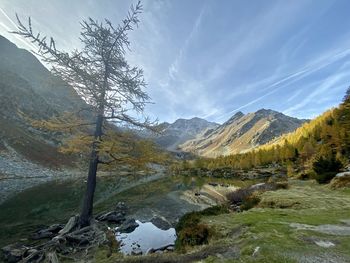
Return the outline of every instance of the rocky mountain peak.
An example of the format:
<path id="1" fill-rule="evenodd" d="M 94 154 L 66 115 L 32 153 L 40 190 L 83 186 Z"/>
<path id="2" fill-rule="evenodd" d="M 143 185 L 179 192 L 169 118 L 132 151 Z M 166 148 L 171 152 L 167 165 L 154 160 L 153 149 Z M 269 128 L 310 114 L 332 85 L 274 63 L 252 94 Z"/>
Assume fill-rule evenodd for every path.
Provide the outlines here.
<path id="1" fill-rule="evenodd" d="M 184 143 L 180 147 L 182 150 L 205 156 L 211 157 L 220 155 L 224 155 L 242 152 L 263 144 L 268 142 L 281 135 L 293 131 L 303 124 L 306 121 L 287 116 L 279 112 L 269 109 L 261 109 L 253 113 L 244 114 L 240 111 L 234 114 L 229 120 L 213 129 L 201 134 L 194 139 Z"/>

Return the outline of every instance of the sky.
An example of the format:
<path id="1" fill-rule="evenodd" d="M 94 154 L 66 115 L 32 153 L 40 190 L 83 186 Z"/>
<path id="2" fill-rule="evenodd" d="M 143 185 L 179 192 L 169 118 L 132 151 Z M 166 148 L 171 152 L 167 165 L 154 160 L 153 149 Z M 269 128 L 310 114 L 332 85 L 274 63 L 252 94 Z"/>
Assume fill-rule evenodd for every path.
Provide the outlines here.
<path id="1" fill-rule="evenodd" d="M 276 110 L 288 115 L 300 118 L 313 118 L 330 108 L 339 104 L 350 82 L 350 0 L 271 0 L 267 1 L 255 0 L 142 0 L 144 10 L 140 17 L 140 26 L 130 33 L 131 49 L 127 56 L 131 65 L 138 66 L 144 70 L 148 93 L 154 102 L 147 106 L 145 114 L 160 121 L 172 122 L 176 119 L 198 117 L 221 123 L 227 120 L 237 111 L 252 112 L 263 108 Z M 15 13 L 24 19 L 32 17 L 32 26 L 44 34 L 56 38 L 57 47 L 68 50 L 81 47 L 79 40 L 80 22 L 89 17 L 100 20 L 107 18 L 117 25 L 125 17 L 130 5 L 137 2 L 126 0 L 0 0 L 0 33 L 18 46 L 30 50 L 34 46 L 21 38 L 7 32 L 15 29 L 16 22 Z"/>

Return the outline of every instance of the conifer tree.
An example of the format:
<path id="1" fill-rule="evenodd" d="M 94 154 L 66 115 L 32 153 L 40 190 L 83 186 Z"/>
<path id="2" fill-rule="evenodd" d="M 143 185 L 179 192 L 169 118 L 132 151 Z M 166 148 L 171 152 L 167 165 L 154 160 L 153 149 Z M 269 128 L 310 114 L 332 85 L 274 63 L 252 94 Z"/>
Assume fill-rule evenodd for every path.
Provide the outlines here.
<path id="1" fill-rule="evenodd" d="M 53 38 L 49 39 L 33 31 L 30 17 L 26 26 L 22 22 L 17 15 L 18 25 L 18 31 L 13 32 L 29 40 L 38 47 L 37 53 L 43 61 L 52 66 L 52 72 L 60 77 L 75 89 L 88 105 L 94 116 L 94 134 L 91 139 L 90 146 L 89 168 L 86 191 L 80 216 L 80 228 L 89 225 L 93 214 L 93 202 L 96 183 L 96 175 L 99 165 L 119 160 L 119 156 L 114 155 L 112 151 L 104 151 L 105 155 L 101 155 L 106 128 L 109 121 L 143 127 L 150 127 L 151 124 L 147 118 L 140 122 L 129 114 L 129 109 L 138 112 L 143 112 L 145 105 L 149 102 L 150 98 L 144 90 L 146 84 L 143 77 L 143 71 L 139 68 L 130 66 L 125 57 L 130 45 L 128 34 L 139 22 L 138 17 L 142 10 L 142 6 L 139 1 L 136 6 L 131 6 L 127 16 L 117 27 L 107 20 L 100 22 L 90 18 L 81 22 L 82 29 L 80 39 L 83 47 L 80 51 L 76 49 L 70 53 L 56 48 L 56 43 Z M 79 123 L 79 126 L 88 125 L 93 123 Z M 147 148 L 147 144 L 142 146 Z"/>

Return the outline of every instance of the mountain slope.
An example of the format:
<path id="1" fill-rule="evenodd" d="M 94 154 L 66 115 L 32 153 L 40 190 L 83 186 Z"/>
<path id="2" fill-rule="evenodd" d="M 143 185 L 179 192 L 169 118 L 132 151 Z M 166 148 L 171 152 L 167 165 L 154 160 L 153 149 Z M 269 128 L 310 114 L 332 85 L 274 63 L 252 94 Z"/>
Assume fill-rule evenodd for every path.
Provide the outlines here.
<path id="1" fill-rule="evenodd" d="M 181 150 L 194 153 L 202 156 L 213 157 L 221 155 L 227 155 L 242 152 L 266 143 L 281 135 L 292 131 L 296 129 L 306 121 L 287 116 L 281 113 L 271 110 L 262 109 L 254 113 L 243 114 L 242 112 L 238 112 L 223 124 L 210 131 L 203 133 L 196 138 L 188 141 L 179 146 Z"/>
<path id="2" fill-rule="evenodd" d="M 66 111 L 76 111 L 86 106 L 85 102 L 77 95 L 73 88 L 69 86 L 57 77 L 53 76 L 40 62 L 34 55 L 27 51 L 19 48 L 4 37 L 0 36 L 0 89 L 1 93 L 0 98 L 0 124 L 2 128 L 0 135 L 0 147 L 3 151 L 8 146 L 30 160 L 50 166 L 64 162 L 65 157 L 58 152 L 53 139 L 32 128 L 22 115 L 37 119 L 42 119 Z"/>
<path id="3" fill-rule="evenodd" d="M 155 141 L 159 145 L 168 150 L 172 151 L 176 151 L 179 145 L 189 140 L 194 139 L 197 135 L 209 130 L 213 129 L 219 126 L 217 123 L 209 122 L 200 118 L 196 117 L 191 119 L 179 119 L 172 123 L 163 123 L 159 124 L 160 134 L 153 134 L 147 133 L 142 135 L 143 137 L 147 137 Z"/>

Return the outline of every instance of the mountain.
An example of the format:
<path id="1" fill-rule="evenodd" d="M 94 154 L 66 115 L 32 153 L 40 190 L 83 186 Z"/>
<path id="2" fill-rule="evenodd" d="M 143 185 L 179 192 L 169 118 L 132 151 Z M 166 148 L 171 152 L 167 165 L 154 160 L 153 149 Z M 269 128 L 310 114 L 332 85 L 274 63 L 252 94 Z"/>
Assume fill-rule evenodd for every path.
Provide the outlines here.
<path id="1" fill-rule="evenodd" d="M 183 143 L 189 140 L 194 139 L 197 135 L 207 131 L 214 129 L 220 125 L 200 118 L 196 117 L 191 119 L 178 119 L 173 123 L 169 123 L 165 122 L 158 125 L 159 134 L 155 134 L 147 133 L 143 134 L 143 137 L 147 137 L 155 141 L 157 144 L 170 151 L 174 151 L 178 150 L 178 146 Z"/>
<path id="2" fill-rule="evenodd" d="M 245 114 L 238 112 L 227 121 L 221 125 L 216 127 L 201 134 L 195 138 L 184 143 L 179 146 L 180 149 L 187 152 L 191 152 L 202 156 L 211 157 L 226 155 L 243 152 L 260 145 L 264 144 L 285 133 L 293 131 L 302 125 L 307 120 L 302 120 L 287 116 L 279 112 L 267 109 L 262 109 L 256 112 Z"/>
<path id="3" fill-rule="evenodd" d="M 66 111 L 75 111 L 84 107 L 86 108 L 86 104 L 70 86 L 57 77 L 52 75 L 40 62 L 33 54 L 23 49 L 19 48 L 4 37 L 0 36 L 0 89 L 1 93 L 0 98 L 0 124 L 1 128 L 0 139 L 0 148 L 10 148 L 20 154 L 31 160 L 39 162 L 46 165 L 55 165 L 61 162 L 63 156 L 57 152 L 57 148 L 54 141 L 38 131 L 33 129 L 24 116 L 36 119 L 42 119 Z"/>

